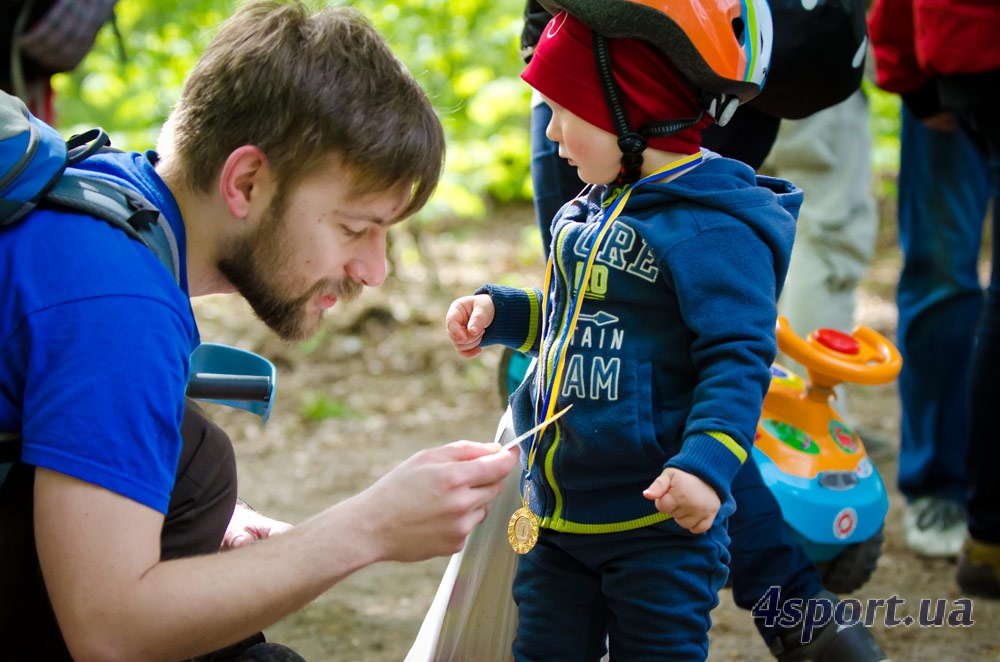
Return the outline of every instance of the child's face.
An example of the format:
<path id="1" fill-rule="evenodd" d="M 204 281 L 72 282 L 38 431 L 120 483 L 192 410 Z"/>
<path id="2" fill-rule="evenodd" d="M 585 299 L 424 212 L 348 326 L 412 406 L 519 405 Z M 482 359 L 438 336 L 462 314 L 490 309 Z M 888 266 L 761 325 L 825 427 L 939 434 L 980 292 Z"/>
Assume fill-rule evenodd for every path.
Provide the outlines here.
<path id="1" fill-rule="evenodd" d="M 568 159 L 570 164 L 576 167 L 580 179 L 589 184 L 601 185 L 613 182 L 620 173 L 622 154 L 617 144 L 616 136 L 589 123 L 547 98 L 543 97 L 552 110 L 552 118 L 546 130 L 546 137 L 559 144 L 559 156 Z"/>

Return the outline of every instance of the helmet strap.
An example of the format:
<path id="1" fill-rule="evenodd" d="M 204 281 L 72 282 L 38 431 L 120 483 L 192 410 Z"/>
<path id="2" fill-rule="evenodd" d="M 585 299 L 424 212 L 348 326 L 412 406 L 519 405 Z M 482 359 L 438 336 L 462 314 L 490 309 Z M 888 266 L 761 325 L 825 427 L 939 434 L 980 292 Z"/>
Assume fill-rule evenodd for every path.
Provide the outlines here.
<path id="1" fill-rule="evenodd" d="M 610 53 L 607 38 L 593 31 L 593 49 L 599 77 L 607 106 L 611 114 L 613 123 L 618 137 L 618 145 L 622 152 L 622 170 L 616 183 L 623 184 L 633 183 L 640 178 L 640 169 L 643 161 L 642 154 L 648 143 L 645 137 L 632 129 L 627 111 L 622 100 L 622 93 L 612 70 Z"/>
<path id="2" fill-rule="evenodd" d="M 621 159 L 622 169 L 615 184 L 631 184 L 640 179 L 640 172 L 643 161 L 642 152 L 647 148 L 649 137 L 665 137 L 679 132 L 698 123 L 704 115 L 704 111 L 693 117 L 647 123 L 633 131 L 626 107 L 622 100 L 622 93 L 612 69 L 608 40 L 594 30 L 593 35 L 593 49 L 597 68 L 607 106 L 611 114 L 618 138 L 618 145 L 623 154 Z"/>
<path id="3" fill-rule="evenodd" d="M 708 114 L 712 117 L 719 126 L 724 126 L 729 122 L 736 110 L 739 104 L 739 99 L 735 96 L 727 95 L 723 93 L 712 98 L 708 104 L 707 109 Z"/>

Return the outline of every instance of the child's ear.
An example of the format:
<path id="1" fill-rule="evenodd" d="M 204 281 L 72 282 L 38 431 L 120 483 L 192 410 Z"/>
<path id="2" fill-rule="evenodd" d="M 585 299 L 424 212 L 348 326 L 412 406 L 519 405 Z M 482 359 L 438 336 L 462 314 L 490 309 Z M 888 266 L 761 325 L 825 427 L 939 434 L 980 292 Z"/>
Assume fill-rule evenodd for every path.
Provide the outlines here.
<path id="1" fill-rule="evenodd" d="M 236 218 L 247 218 L 252 207 L 260 204 L 268 191 L 272 190 L 272 179 L 266 155 L 258 147 L 251 145 L 244 145 L 231 152 L 222 166 L 219 184 L 219 191 L 232 216 Z"/>

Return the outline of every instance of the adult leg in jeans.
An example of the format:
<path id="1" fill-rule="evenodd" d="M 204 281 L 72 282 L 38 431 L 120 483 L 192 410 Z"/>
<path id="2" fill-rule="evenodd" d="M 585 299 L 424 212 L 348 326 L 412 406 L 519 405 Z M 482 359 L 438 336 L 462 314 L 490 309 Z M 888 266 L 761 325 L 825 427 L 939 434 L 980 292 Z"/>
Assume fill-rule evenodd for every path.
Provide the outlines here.
<path id="1" fill-rule="evenodd" d="M 971 140 L 961 132 L 931 130 L 904 108 L 902 117 L 898 217 L 899 241 L 905 259 L 896 294 L 899 313 L 897 340 L 904 361 L 898 382 L 901 402 L 900 447 L 897 482 L 908 503 L 903 515 L 908 545 L 919 553 L 931 556 L 954 556 L 964 538 L 964 518 L 961 508 L 965 491 L 965 468 L 968 433 L 966 407 L 974 334 L 983 299 L 977 271 L 982 231 L 989 194 L 985 163 Z"/>
<path id="2" fill-rule="evenodd" d="M 996 469 L 1000 464 L 1000 448 L 996 436 L 996 382 L 1000 361 L 1000 234 L 1000 208 L 997 203 L 1000 186 L 1000 121 L 995 109 L 970 112 L 967 123 L 985 144 L 988 157 L 988 169 L 993 193 L 992 256 L 991 276 L 974 352 L 970 392 L 970 438 L 968 450 L 968 538 L 963 548 L 958 570 L 959 585 L 966 593 L 1000 598 L 1000 483 L 996 476 Z"/>

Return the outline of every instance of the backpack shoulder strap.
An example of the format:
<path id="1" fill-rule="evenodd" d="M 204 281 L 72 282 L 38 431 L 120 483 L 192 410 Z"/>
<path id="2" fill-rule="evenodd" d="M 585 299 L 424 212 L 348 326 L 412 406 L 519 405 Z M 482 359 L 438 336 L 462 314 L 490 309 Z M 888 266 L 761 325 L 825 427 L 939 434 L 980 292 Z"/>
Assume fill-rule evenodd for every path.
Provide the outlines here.
<path id="1" fill-rule="evenodd" d="M 176 281 L 180 284 L 180 267 L 177 243 L 169 225 L 157 209 L 137 192 L 109 181 L 82 174 L 65 173 L 66 168 L 80 163 L 93 154 L 110 149 L 110 139 L 105 131 L 97 128 L 64 140 L 56 130 L 32 115 L 20 99 L 0 91 L 0 230 L 21 220 L 40 203 L 48 203 L 83 212 L 107 222 L 144 244 L 167 266 Z"/>
<path id="2" fill-rule="evenodd" d="M 103 220 L 125 232 L 128 236 L 146 245 L 170 271 L 176 282 L 180 283 L 180 260 L 176 238 L 169 224 L 156 207 L 135 191 L 106 180 L 65 173 L 45 195 L 45 200 L 52 204 L 89 214 Z"/>

